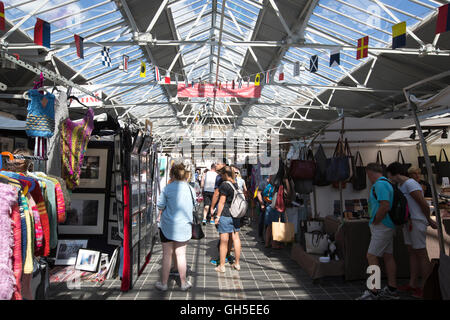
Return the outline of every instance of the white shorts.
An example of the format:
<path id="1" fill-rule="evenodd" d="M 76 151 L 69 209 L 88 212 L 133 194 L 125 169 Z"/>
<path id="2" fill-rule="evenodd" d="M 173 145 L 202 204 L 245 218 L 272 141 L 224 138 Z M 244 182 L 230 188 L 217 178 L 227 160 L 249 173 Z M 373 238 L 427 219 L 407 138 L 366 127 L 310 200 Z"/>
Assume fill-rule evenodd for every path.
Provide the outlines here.
<path id="1" fill-rule="evenodd" d="M 371 238 L 368 250 L 369 255 L 370 254 L 378 257 L 382 257 L 385 253 L 393 254 L 393 241 L 395 233 L 395 229 L 390 228 L 381 223 L 375 225 L 371 224 L 369 225 L 371 233 Z"/>
<path id="2" fill-rule="evenodd" d="M 426 239 L 428 223 L 422 220 L 417 220 L 413 219 L 415 220 L 411 220 L 412 225 L 412 229 L 409 231 L 409 223 L 403 226 L 403 232 L 404 242 L 406 245 L 410 245 L 413 249 L 422 249 L 426 248 Z"/>

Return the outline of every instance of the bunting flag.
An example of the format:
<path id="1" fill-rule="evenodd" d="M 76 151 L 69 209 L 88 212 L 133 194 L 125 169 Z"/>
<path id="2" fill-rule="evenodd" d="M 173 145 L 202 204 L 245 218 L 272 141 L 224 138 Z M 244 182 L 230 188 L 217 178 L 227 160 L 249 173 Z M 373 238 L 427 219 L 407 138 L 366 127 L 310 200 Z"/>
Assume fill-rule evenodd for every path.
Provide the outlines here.
<path id="1" fill-rule="evenodd" d="M 155 76 L 155 81 L 158 82 L 160 81 L 160 76 L 159 69 L 156 65 L 155 68 L 154 72 Z"/>
<path id="2" fill-rule="evenodd" d="M 165 78 L 165 84 L 170 84 L 171 82 L 170 73 L 166 73 Z"/>
<path id="3" fill-rule="evenodd" d="M 5 17 L 4 4 L 1 0 L 0 2 L 0 30 L 5 30 Z"/>
<path id="4" fill-rule="evenodd" d="M 50 48 L 50 24 L 47 22 L 37 17 L 37 21 L 34 28 L 34 42 L 35 44 L 45 46 L 45 47 Z"/>
<path id="5" fill-rule="evenodd" d="M 319 67 L 318 60 L 318 56 L 316 55 L 312 56 L 311 55 L 310 62 L 310 72 L 312 73 L 316 73 L 318 70 L 318 65 Z"/>
<path id="6" fill-rule="evenodd" d="M 445 33 L 443 32 L 450 31 L 450 4 L 445 4 L 439 8 L 437 20 L 436 30 L 436 34 Z"/>
<path id="7" fill-rule="evenodd" d="M 406 46 L 406 22 L 402 22 L 392 26 L 392 49 L 400 48 Z"/>
<path id="8" fill-rule="evenodd" d="M 282 64 L 279 69 L 279 81 L 284 81 L 284 67 Z"/>
<path id="9" fill-rule="evenodd" d="M 294 64 L 293 72 L 293 76 L 296 77 L 298 77 L 300 74 L 300 62 L 298 61 L 297 60 Z"/>
<path id="10" fill-rule="evenodd" d="M 104 66 L 111 67 L 110 49 L 111 48 L 103 47 L 102 54 L 102 63 Z"/>
<path id="11" fill-rule="evenodd" d="M 359 60 L 368 57 L 368 52 L 369 38 L 370 37 L 366 36 L 365 37 L 358 39 L 357 52 L 356 59 Z"/>
<path id="12" fill-rule="evenodd" d="M 270 70 L 266 72 L 265 79 L 265 84 L 270 84 Z"/>
<path id="13" fill-rule="evenodd" d="M 238 88 L 242 88 L 242 78 L 239 78 L 238 81 Z"/>
<path id="14" fill-rule="evenodd" d="M 123 71 L 128 73 L 128 68 L 129 56 L 125 55 L 123 55 L 123 60 L 122 58 L 123 62 L 122 64 L 123 68 Z"/>
<path id="15" fill-rule="evenodd" d="M 340 65 L 340 51 L 339 49 L 335 49 L 331 51 L 330 52 L 330 61 L 329 66 L 332 67 Z"/>
<path id="16" fill-rule="evenodd" d="M 77 56 L 82 59 L 84 59 L 84 46 L 83 41 L 84 43 L 84 38 L 76 34 L 75 33 L 74 38 L 77 52 Z"/>
<path id="17" fill-rule="evenodd" d="M 146 63 L 143 61 L 141 61 L 140 72 L 140 76 L 141 78 L 145 78 L 146 76 Z"/>
<path id="18" fill-rule="evenodd" d="M 232 88 L 234 91 L 235 87 L 235 80 L 232 80 Z"/>
<path id="19" fill-rule="evenodd" d="M 260 74 L 258 73 L 255 77 L 254 85 L 256 86 L 260 86 L 260 82 L 261 78 Z"/>

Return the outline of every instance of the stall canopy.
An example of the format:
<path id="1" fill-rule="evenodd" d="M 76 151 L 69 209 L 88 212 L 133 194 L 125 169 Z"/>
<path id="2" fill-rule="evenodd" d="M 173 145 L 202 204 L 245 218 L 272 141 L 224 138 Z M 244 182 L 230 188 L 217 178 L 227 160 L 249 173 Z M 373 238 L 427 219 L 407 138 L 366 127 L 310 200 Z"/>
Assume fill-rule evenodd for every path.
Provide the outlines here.
<path id="1" fill-rule="evenodd" d="M 9 130 L 25 130 L 26 124 L 26 122 L 9 118 L 10 117 L 4 117 L 0 115 L 0 129 Z"/>

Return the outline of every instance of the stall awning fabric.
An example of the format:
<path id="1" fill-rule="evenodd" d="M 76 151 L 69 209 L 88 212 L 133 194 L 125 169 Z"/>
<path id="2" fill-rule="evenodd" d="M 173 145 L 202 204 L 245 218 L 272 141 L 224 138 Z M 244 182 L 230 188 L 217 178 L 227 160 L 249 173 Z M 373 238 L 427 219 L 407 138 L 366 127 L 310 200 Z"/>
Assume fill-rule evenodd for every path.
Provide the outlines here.
<path id="1" fill-rule="evenodd" d="M 26 122 L 24 121 L 16 120 L 9 118 L 1 116 L 0 117 L 0 129 L 9 130 L 25 130 Z"/>
<path id="2" fill-rule="evenodd" d="M 410 100 L 414 103 L 420 108 L 427 107 L 427 108 L 442 107 L 450 107 L 450 86 L 447 86 L 447 87 L 434 96 L 428 99 L 424 100 L 417 99 L 414 95 L 410 95 Z"/>

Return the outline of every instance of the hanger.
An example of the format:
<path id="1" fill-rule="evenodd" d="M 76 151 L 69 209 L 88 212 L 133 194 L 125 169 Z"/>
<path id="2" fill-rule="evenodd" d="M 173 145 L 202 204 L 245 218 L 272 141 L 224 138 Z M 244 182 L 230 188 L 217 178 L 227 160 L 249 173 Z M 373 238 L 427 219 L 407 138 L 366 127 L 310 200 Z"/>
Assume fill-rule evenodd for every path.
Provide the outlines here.
<path id="1" fill-rule="evenodd" d="M 35 181 L 29 177 L 23 176 L 17 173 L 8 171 L 1 171 L 2 175 L 6 176 L 19 180 L 23 180 L 27 181 L 31 183 L 31 186 L 28 190 L 28 186 L 25 186 L 24 189 L 24 193 L 27 194 L 28 192 L 32 192 L 35 188 Z"/>
<path id="2" fill-rule="evenodd" d="M 14 160 L 14 156 L 9 152 L 1 152 L 0 155 L 0 170 L 2 170 L 2 159 L 3 161 L 2 157 L 3 155 L 8 156 L 10 161 Z"/>
<path id="3" fill-rule="evenodd" d="M 89 107 L 82 103 L 81 102 L 77 97 L 73 96 L 67 96 L 69 97 L 66 99 L 69 99 L 67 100 L 72 99 L 78 102 L 78 103 L 86 108 L 90 108 Z"/>

